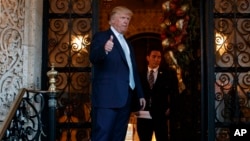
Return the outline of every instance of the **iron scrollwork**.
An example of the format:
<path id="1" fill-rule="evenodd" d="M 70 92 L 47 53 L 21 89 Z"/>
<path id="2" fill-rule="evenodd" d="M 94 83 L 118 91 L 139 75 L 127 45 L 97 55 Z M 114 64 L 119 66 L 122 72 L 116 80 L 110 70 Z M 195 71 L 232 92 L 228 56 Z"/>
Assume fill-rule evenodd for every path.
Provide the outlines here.
<path id="1" fill-rule="evenodd" d="M 31 91 L 26 91 L 25 95 L 22 99 L 7 129 L 3 138 L 2 137 L 2 141 L 30 141 L 39 140 L 39 139 L 41 135 L 46 136 L 43 132 L 41 118 L 41 113 L 44 107 L 44 98 L 41 92 Z"/>

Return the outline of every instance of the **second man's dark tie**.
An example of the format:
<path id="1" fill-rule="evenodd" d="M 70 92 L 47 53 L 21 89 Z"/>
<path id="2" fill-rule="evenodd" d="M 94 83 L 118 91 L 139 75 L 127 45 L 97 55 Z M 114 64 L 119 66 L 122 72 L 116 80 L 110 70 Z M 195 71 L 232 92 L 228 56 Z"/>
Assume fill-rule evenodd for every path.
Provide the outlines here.
<path id="1" fill-rule="evenodd" d="M 154 74 L 153 76 L 154 71 L 152 70 L 151 69 L 148 80 L 151 90 L 153 88 L 154 82 Z"/>

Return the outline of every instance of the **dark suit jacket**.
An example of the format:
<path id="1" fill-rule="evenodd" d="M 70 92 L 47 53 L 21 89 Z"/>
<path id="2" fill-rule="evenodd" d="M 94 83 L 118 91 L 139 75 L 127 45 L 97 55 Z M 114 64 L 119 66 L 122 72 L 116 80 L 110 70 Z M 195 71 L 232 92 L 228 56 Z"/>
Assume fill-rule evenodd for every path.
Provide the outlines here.
<path id="1" fill-rule="evenodd" d="M 142 85 L 145 96 L 146 102 L 147 103 L 146 106 L 145 110 L 151 111 L 150 112 L 150 113 L 152 117 L 153 118 L 157 117 L 157 119 L 162 118 L 166 118 L 165 111 L 170 107 L 170 103 L 167 101 L 169 100 L 168 98 L 169 96 L 178 94 L 178 82 L 177 78 L 176 73 L 174 70 L 170 69 L 164 69 L 160 67 L 158 71 L 157 78 L 154 85 L 152 89 L 150 89 L 147 76 L 147 67 L 141 74 L 140 72 L 141 77 L 140 75 Z M 151 98 L 152 100 L 151 107 L 149 106 L 150 102 L 149 99 Z"/>
<path id="2" fill-rule="evenodd" d="M 93 65 L 92 74 L 92 105 L 96 107 L 111 108 L 118 108 L 124 106 L 126 103 L 128 98 L 129 82 L 129 68 L 126 60 L 125 55 L 120 44 L 118 40 L 110 28 L 109 30 L 101 32 L 96 33 L 93 38 L 90 49 L 90 60 Z M 137 98 L 143 98 L 143 93 L 139 78 L 135 61 L 134 52 L 130 44 L 127 42 L 130 49 L 131 59 L 134 74 L 135 86 L 134 92 L 137 94 Z M 105 43 L 109 40 L 111 35 L 113 35 L 114 46 L 111 52 L 106 53 L 104 49 Z"/>

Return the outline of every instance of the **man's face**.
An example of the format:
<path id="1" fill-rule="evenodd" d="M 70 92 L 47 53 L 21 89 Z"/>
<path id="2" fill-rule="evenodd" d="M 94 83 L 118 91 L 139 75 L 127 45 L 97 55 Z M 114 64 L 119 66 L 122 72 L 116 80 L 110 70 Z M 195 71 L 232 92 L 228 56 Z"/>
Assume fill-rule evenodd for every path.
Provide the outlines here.
<path id="1" fill-rule="evenodd" d="M 153 51 L 155 50 L 151 51 L 151 52 L 146 58 L 148 62 L 148 66 L 151 68 L 155 68 L 159 66 L 161 62 L 161 52 L 159 51 Z"/>
<path id="2" fill-rule="evenodd" d="M 118 32 L 122 34 L 126 32 L 128 28 L 131 17 L 129 14 L 123 13 L 118 13 L 114 15 L 111 20 L 111 24 Z"/>

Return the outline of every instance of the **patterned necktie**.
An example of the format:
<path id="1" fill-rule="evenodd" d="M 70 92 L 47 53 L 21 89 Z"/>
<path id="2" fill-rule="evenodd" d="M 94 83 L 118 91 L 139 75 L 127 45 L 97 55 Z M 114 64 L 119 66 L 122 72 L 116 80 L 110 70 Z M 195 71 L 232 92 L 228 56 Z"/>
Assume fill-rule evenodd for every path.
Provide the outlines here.
<path id="1" fill-rule="evenodd" d="M 151 70 L 149 75 L 148 80 L 151 90 L 152 89 L 154 84 L 154 74 L 153 76 L 154 71 L 152 70 Z"/>
<path id="2" fill-rule="evenodd" d="M 123 35 L 120 34 L 119 36 L 121 43 L 121 45 L 125 54 L 126 59 L 129 67 L 129 80 L 130 80 L 129 84 L 132 90 L 133 88 L 134 90 L 135 85 L 133 71 L 133 69 L 130 56 L 130 52 L 126 42 L 123 36 Z"/>

